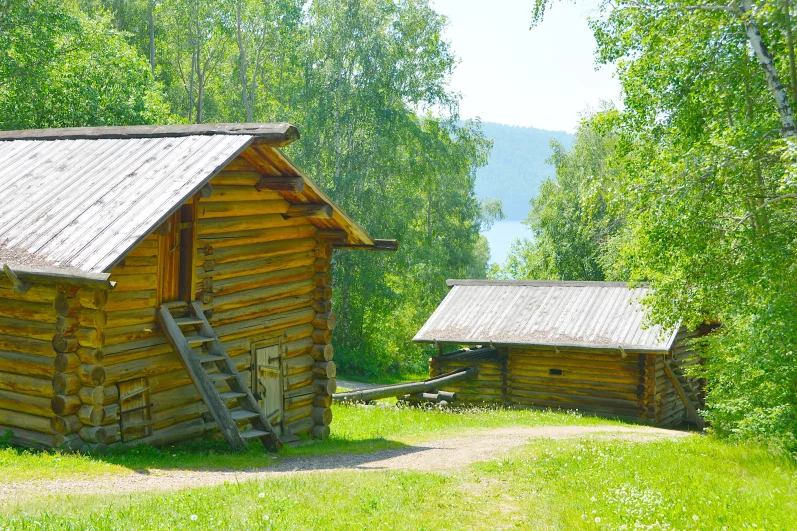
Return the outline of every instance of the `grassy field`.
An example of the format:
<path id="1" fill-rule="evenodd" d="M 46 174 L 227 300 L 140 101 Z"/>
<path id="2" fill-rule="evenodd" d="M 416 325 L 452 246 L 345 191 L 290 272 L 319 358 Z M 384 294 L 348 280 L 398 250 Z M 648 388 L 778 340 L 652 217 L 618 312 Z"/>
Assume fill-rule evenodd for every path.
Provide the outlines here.
<path id="1" fill-rule="evenodd" d="M 471 429 L 510 426 L 576 425 L 594 425 L 608 422 L 567 413 L 526 410 L 487 409 L 455 411 L 379 406 L 359 406 L 335 405 L 332 435 L 327 440 L 309 442 L 305 445 L 284 448 L 280 455 L 312 455 L 347 452 L 360 453 L 399 447 L 436 437 L 454 435 Z M 145 446 L 129 449 L 111 450 L 108 454 L 93 456 L 30 451 L 14 448 L 0 448 L 0 483 L 30 479 L 106 474 L 126 474 L 136 471 L 155 469 L 246 469 L 268 466 L 271 459 L 258 442 L 252 442 L 247 452 L 241 454 L 232 452 L 224 441 L 208 441 L 202 440 L 159 449 Z"/>
<path id="2" fill-rule="evenodd" d="M 396 530 L 525 529 L 601 529 L 624 530 L 653 529 L 756 529 L 779 530 L 795 529 L 797 518 L 797 468 L 793 459 L 754 445 L 734 445 L 709 437 L 697 436 L 665 441 L 639 442 L 591 437 L 567 440 L 536 440 L 496 460 L 444 473 L 373 471 L 276 476 L 272 479 L 166 493 L 77 497 L 52 492 L 46 499 L 18 499 L 0 509 L 0 528 L 25 530 L 58 529 L 309 529 Z M 468 429 L 500 426 L 604 423 L 595 419 L 564 414 L 528 411 L 477 411 L 461 413 L 343 406 L 336 411 L 336 438 L 291 450 L 287 453 L 325 453 L 350 450 L 365 451 L 386 444 L 406 444 Z M 154 455 L 152 451 L 93 459 L 82 456 L 58 456 L 3 450 L 0 471 L 3 478 L 61 476 L 65 471 L 95 474 L 110 471 L 121 472 L 147 464 L 178 466 L 180 459 L 198 465 L 209 448 L 179 447 Z M 263 466 L 270 458 L 255 449 L 243 456 L 242 462 Z M 235 462 L 234 455 L 205 455 L 214 467 Z"/>

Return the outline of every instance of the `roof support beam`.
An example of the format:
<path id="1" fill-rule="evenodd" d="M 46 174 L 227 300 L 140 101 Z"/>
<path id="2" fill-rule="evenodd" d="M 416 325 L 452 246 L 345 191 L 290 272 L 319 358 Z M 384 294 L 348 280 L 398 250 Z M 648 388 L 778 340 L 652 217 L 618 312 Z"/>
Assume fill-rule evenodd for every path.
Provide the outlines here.
<path id="1" fill-rule="evenodd" d="M 304 190 L 304 180 L 300 177 L 281 177 L 263 176 L 255 186 L 258 191 L 266 190 L 295 192 L 299 193 Z"/>
<path id="2" fill-rule="evenodd" d="M 374 246 L 358 244 L 334 244 L 335 248 L 351 250 L 367 250 L 390 251 L 397 251 L 399 244 L 397 240 L 374 239 Z"/>
<path id="3" fill-rule="evenodd" d="M 306 218 L 329 219 L 333 216 L 333 208 L 327 204 L 300 204 L 296 205 L 289 205 L 287 212 L 282 216 L 285 218 Z"/>
<path id="4" fill-rule="evenodd" d="M 33 285 L 25 283 L 11 270 L 7 264 L 3 264 L 3 270 L 13 285 L 13 292 L 20 294 L 25 294 Z"/>
<path id="5" fill-rule="evenodd" d="M 65 284 L 73 286 L 105 290 L 112 290 L 116 283 L 109 280 L 111 274 L 105 273 L 84 272 L 72 269 L 44 268 L 33 268 L 18 266 L 11 267 L 6 264 L 3 269 L 14 285 L 14 289 L 26 289 L 22 293 L 28 290 L 31 284 Z"/>

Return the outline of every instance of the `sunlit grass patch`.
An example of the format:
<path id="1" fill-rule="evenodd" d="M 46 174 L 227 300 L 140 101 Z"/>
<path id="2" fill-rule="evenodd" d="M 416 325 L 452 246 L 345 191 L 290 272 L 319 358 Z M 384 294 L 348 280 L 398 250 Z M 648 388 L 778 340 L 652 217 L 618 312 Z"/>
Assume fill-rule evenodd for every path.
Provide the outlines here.
<path id="1" fill-rule="evenodd" d="M 763 447 L 752 445 L 733 445 L 708 437 L 695 436 L 676 440 L 637 442 L 592 437 L 578 440 L 537 440 L 509 457 L 485 464 L 474 465 L 474 470 L 488 478 L 500 478 L 522 506 L 529 522 L 553 520 L 563 529 L 615 529 L 619 530 L 676 529 L 793 529 L 797 518 L 797 468 L 791 456 L 773 454 Z"/>
<path id="2" fill-rule="evenodd" d="M 511 426 L 570 425 L 592 425 L 608 422 L 571 413 L 528 410 L 511 410 L 494 408 L 454 409 L 399 407 L 383 403 L 372 406 L 354 405 L 335 405 L 331 437 L 322 441 L 307 440 L 295 447 L 285 447 L 280 456 L 316 455 L 340 453 L 364 453 L 414 444 L 428 439 L 465 433 L 471 430 Z M 125 474 L 134 471 L 160 469 L 222 469 L 239 470 L 268 467 L 275 456 L 264 451 L 259 442 L 252 441 L 246 451 L 239 453 L 232 451 L 224 441 L 202 439 L 160 448 L 145 446 L 130 448 L 113 448 L 104 453 L 95 455 L 65 454 L 10 448 L 0 449 L 0 483 L 32 479 L 48 479 L 107 474 Z"/>

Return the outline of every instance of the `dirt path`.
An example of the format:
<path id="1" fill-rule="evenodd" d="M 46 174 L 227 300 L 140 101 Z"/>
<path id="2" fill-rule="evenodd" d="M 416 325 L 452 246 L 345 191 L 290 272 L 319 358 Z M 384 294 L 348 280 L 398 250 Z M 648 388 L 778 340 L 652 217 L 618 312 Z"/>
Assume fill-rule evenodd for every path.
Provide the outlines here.
<path id="1" fill-rule="evenodd" d="M 493 429 L 472 433 L 465 437 L 445 438 L 403 448 L 385 450 L 364 454 L 342 454 L 275 459 L 267 468 L 233 471 L 151 470 L 147 473 L 132 473 L 128 476 L 104 476 L 87 479 L 70 478 L 42 481 L 19 482 L 0 485 L 0 501 L 32 495 L 45 495 L 57 492 L 67 492 L 71 494 L 104 494 L 175 490 L 233 482 L 260 480 L 287 474 L 341 471 L 397 470 L 436 471 L 457 469 L 472 463 L 492 460 L 501 454 L 526 443 L 532 438 L 572 438 L 593 435 L 644 442 L 644 441 L 688 437 L 690 433 L 646 427 L 593 426 L 552 426 L 546 427 Z"/>

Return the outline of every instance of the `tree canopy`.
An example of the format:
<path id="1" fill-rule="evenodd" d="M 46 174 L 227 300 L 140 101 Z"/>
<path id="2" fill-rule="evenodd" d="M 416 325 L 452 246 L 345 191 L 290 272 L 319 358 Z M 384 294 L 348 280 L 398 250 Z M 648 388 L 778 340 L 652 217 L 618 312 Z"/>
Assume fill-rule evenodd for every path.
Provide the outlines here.
<path id="1" fill-rule="evenodd" d="M 617 64 L 625 109 L 600 113 L 582 124 L 572 151 L 554 155 L 557 173 L 533 202 L 529 222 L 540 240 L 517 250 L 513 274 L 576 279 L 608 278 L 649 283 L 656 289 L 647 300 L 651 321 L 670 326 L 695 326 L 704 322 L 722 324 L 704 345 L 709 394 L 707 415 L 716 431 L 735 436 L 772 438 L 794 447 L 797 430 L 797 310 L 795 201 L 797 196 L 793 107 L 797 101 L 792 7 L 789 2 L 680 3 L 669 0 L 604 2 L 599 16 L 591 22 L 597 41 L 599 62 Z M 537 1 L 534 22 L 543 15 L 548 2 Z"/>
<path id="2" fill-rule="evenodd" d="M 457 96 L 446 87 L 457 60 L 441 35 L 446 21 L 424 0 L 358 0 L 354 2 L 286 0 L 263 2 L 255 0 L 0 0 L 0 121 L 5 129 L 65 126 L 184 122 L 289 121 L 300 127 L 301 139 L 286 150 L 359 223 L 375 237 L 396 238 L 402 243 L 397 253 L 336 252 L 333 259 L 335 311 L 344 316 L 334 338 L 339 369 L 347 375 L 425 370 L 425 354 L 409 340 L 446 292 L 445 279 L 452 276 L 485 277 L 488 254 L 486 241 L 478 235 L 483 223 L 501 212 L 492 204 L 481 205 L 474 195 L 474 170 L 485 164 L 490 147 L 478 122 L 459 122 Z"/>

